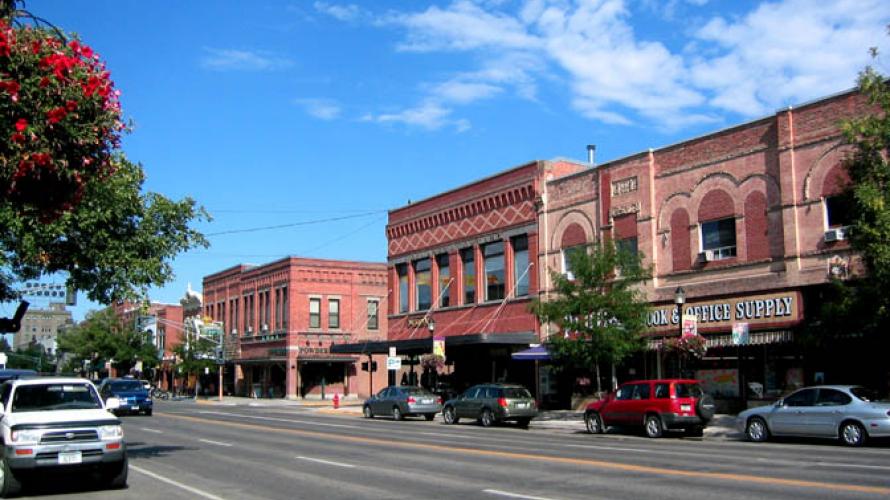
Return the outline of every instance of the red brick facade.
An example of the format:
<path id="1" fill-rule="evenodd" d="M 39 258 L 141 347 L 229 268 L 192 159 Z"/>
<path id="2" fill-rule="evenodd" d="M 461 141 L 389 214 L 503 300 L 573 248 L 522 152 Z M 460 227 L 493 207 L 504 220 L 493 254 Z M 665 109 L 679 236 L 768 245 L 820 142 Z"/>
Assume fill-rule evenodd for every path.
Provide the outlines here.
<path id="1" fill-rule="evenodd" d="M 369 374 L 361 369 L 359 356 L 331 354 L 331 345 L 384 340 L 387 331 L 386 304 L 386 266 L 381 264 L 338 261 L 290 257 L 261 266 L 236 266 L 205 277 L 203 283 L 204 314 L 222 323 L 227 338 L 235 340 L 235 392 L 256 397 L 320 397 L 324 391 L 329 398 L 333 393 L 367 396 L 370 385 Z M 376 372 L 373 386 L 379 388 L 385 381 L 385 371 Z M 376 324 L 372 313 L 376 304 Z"/>

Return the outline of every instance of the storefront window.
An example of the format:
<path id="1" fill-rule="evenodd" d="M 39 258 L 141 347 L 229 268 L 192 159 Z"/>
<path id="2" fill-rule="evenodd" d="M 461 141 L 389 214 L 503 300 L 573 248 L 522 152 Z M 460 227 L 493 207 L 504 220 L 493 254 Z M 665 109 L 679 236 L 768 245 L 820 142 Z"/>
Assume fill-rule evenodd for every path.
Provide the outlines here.
<path id="1" fill-rule="evenodd" d="M 416 305 L 415 310 L 426 310 L 430 308 L 432 300 L 431 283 L 431 261 L 428 257 L 414 262 L 415 280 L 415 289 Z"/>
<path id="2" fill-rule="evenodd" d="M 513 257 L 514 265 L 513 273 L 515 281 L 515 296 L 519 297 L 528 295 L 530 275 L 528 249 L 528 239 L 526 235 L 511 238 L 511 244 L 513 251 Z"/>
<path id="3" fill-rule="evenodd" d="M 705 252 L 708 260 L 719 260 L 736 256 L 736 237 L 735 218 L 731 217 L 729 218 L 713 221 L 705 222 L 701 224 L 701 231 L 702 251 Z"/>
<path id="4" fill-rule="evenodd" d="M 397 270 L 399 285 L 399 306 L 398 313 L 407 313 L 409 304 L 408 299 L 409 292 L 408 283 L 408 271 L 406 263 L 397 265 Z"/>
<path id="5" fill-rule="evenodd" d="M 472 304 L 476 302 L 476 273 L 474 255 L 474 248 L 460 250 L 462 264 L 463 278 L 464 304 Z"/>
<path id="6" fill-rule="evenodd" d="M 436 256 L 436 260 L 438 268 L 438 275 L 439 279 L 438 288 L 440 294 L 438 303 L 439 307 L 449 307 L 450 303 L 450 279 L 449 258 L 448 254 L 441 254 Z"/>
<path id="7" fill-rule="evenodd" d="M 483 246 L 484 263 L 486 286 L 486 301 L 502 300 L 505 295 L 505 281 L 504 246 L 504 242 L 496 242 Z"/>

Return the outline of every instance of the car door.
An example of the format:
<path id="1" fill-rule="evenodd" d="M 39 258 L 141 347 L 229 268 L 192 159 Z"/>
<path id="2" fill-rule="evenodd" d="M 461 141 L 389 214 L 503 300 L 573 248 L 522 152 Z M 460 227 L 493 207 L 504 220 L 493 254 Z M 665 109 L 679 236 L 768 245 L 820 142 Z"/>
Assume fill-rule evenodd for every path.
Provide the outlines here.
<path id="1" fill-rule="evenodd" d="M 628 423 L 628 408 L 634 389 L 633 384 L 627 384 L 622 386 L 617 390 L 612 398 L 604 406 L 601 413 L 605 425 L 620 425 Z"/>
<path id="2" fill-rule="evenodd" d="M 819 388 L 815 406 L 808 410 L 805 416 L 807 422 L 808 432 L 815 436 L 828 437 L 836 437 L 842 421 L 848 413 L 849 406 L 852 402 L 852 398 L 840 390 L 829 388 Z"/>
<path id="3" fill-rule="evenodd" d="M 373 412 L 376 414 L 388 413 L 389 408 L 384 409 L 385 403 L 390 392 L 392 388 L 388 387 L 380 391 L 370 404 Z"/>
<path id="4" fill-rule="evenodd" d="M 484 394 L 484 387 L 475 386 L 467 390 L 459 401 L 458 416 L 465 418 L 476 418 L 481 408 L 481 398 Z"/>
<path id="5" fill-rule="evenodd" d="M 810 388 L 799 390 L 785 398 L 782 405 L 778 405 L 774 407 L 768 418 L 769 420 L 768 424 L 772 433 L 776 434 L 793 435 L 808 435 L 809 433 L 805 419 L 805 413 L 814 407 L 818 389 Z"/>
<path id="6" fill-rule="evenodd" d="M 642 425 L 644 417 L 650 406 L 650 383 L 639 383 L 633 385 L 633 391 L 628 406 L 627 418 L 629 423 Z"/>

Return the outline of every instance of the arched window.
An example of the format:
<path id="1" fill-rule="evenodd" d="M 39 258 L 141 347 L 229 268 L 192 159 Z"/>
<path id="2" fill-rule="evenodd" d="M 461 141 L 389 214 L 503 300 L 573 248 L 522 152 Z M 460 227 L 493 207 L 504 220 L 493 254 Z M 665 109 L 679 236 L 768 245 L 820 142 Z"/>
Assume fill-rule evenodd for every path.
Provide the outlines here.
<path id="1" fill-rule="evenodd" d="M 562 272 L 570 279 L 575 279 L 571 267 L 571 257 L 572 253 L 586 250 L 587 240 L 586 234 L 581 226 L 577 224 L 570 224 L 563 233 L 561 240 Z"/>
<path id="2" fill-rule="evenodd" d="M 717 189 L 708 193 L 703 199 L 699 208 L 698 218 L 700 229 L 700 250 L 704 261 L 719 260 L 736 257 L 736 228 L 733 198 L 723 190 Z"/>

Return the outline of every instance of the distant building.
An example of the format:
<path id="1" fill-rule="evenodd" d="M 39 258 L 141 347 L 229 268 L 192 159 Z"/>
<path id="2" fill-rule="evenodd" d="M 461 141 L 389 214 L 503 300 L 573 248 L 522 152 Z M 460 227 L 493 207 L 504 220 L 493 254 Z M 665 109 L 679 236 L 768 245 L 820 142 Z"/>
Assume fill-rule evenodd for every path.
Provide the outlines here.
<path id="1" fill-rule="evenodd" d="M 65 309 L 65 305 L 60 303 L 50 303 L 48 309 L 29 309 L 23 319 L 20 331 L 13 336 L 13 349 L 26 349 L 33 342 L 41 345 L 47 354 L 55 356 L 57 348 L 57 338 L 60 331 L 69 326 L 73 325 L 72 313 Z"/>

